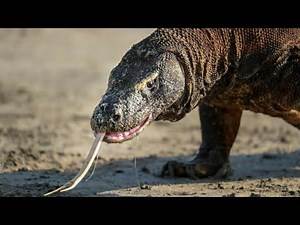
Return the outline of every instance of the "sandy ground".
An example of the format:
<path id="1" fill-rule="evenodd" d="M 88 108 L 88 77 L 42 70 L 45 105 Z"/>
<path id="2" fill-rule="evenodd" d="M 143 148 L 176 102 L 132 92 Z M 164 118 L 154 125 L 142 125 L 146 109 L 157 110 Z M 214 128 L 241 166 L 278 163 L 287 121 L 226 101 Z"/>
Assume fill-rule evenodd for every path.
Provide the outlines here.
<path id="1" fill-rule="evenodd" d="M 94 108 L 105 89 L 109 73 L 112 68 L 130 46 L 150 33 L 154 29 L 56 29 L 6 30 L 1 29 L 0 35 L 0 196 L 38 196 L 66 182 L 77 173 L 93 141 L 93 137 L 89 124 L 89 119 Z M 140 136 L 133 140 L 122 144 L 104 144 L 93 176 L 88 180 L 79 184 L 77 188 L 60 196 L 300 196 L 300 190 L 300 146 L 299 131 L 279 119 L 249 112 L 244 113 L 240 131 L 232 151 L 231 162 L 234 171 L 233 175 L 223 180 L 218 180 L 213 178 L 200 180 L 161 178 L 159 175 L 162 165 L 171 159 L 188 160 L 192 158 L 201 142 L 197 109 L 177 123 L 159 122 L 152 123 Z M 134 165 L 134 158 L 136 158 L 136 169 Z"/>

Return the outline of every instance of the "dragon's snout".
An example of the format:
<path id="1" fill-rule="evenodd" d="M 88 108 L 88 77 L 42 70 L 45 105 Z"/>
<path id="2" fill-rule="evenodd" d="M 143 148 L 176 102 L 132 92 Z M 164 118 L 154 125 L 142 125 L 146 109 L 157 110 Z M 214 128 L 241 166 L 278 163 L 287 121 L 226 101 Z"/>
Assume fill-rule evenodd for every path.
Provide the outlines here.
<path id="1" fill-rule="evenodd" d="M 103 99 L 95 109 L 93 115 L 91 119 L 91 125 L 92 129 L 96 132 L 105 132 L 108 130 L 115 130 L 122 123 L 123 117 L 123 113 L 119 103 L 114 99 L 112 98 L 106 97 L 104 101 Z"/>
<path id="2" fill-rule="evenodd" d="M 110 143 L 120 143 L 131 139 L 137 135 L 152 121 L 152 117 L 151 112 L 143 111 L 139 108 L 138 104 L 134 104 L 139 101 L 134 101 L 130 98 L 134 95 L 127 94 L 127 95 L 122 92 L 112 92 L 114 93 L 107 92 L 103 97 L 101 101 L 95 109 L 93 115 L 91 119 L 91 127 L 95 133 L 105 133 L 104 141 Z"/>

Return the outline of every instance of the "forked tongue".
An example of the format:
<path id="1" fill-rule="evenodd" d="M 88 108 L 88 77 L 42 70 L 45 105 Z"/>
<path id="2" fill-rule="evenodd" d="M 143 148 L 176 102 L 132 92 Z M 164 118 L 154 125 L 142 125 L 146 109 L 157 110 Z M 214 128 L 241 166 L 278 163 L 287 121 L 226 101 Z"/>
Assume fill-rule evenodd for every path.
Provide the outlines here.
<path id="1" fill-rule="evenodd" d="M 102 141 L 105 135 L 105 133 L 98 133 L 96 136 L 92 146 L 88 155 L 82 167 L 79 172 L 73 179 L 66 183 L 62 186 L 57 189 L 54 190 L 45 194 L 44 195 L 44 196 L 48 196 L 52 194 L 57 193 L 68 191 L 76 187 L 79 183 L 85 176 L 89 170 L 93 163 L 99 152 Z"/>

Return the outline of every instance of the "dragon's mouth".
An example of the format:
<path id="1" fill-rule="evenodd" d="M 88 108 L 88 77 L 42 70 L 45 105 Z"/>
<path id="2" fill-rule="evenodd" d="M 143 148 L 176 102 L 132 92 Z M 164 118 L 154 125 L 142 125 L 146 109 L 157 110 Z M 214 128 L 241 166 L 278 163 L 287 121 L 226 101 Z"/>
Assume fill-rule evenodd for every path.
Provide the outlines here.
<path id="1" fill-rule="evenodd" d="M 105 136 L 103 140 L 104 141 L 108 143 L 120 143 L 131 139 L 138 135 L 147 125 L 151 122 L 152 116 L 150 115 L 139 125 L 127 131 L 121 132 L 106 132 Z"/>

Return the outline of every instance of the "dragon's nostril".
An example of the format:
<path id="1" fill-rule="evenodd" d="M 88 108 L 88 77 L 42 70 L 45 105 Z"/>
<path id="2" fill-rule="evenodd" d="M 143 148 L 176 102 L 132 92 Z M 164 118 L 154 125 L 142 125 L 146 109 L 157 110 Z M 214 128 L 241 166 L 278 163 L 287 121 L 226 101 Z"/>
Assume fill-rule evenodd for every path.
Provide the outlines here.
<path id="1" fill-rule="evenodd" d="M 115 116 L 114 114 L 112 118 L 114 122 L 118 122 L 121 118 L 122 117 L 118 114 L 115 114 Z"/>

